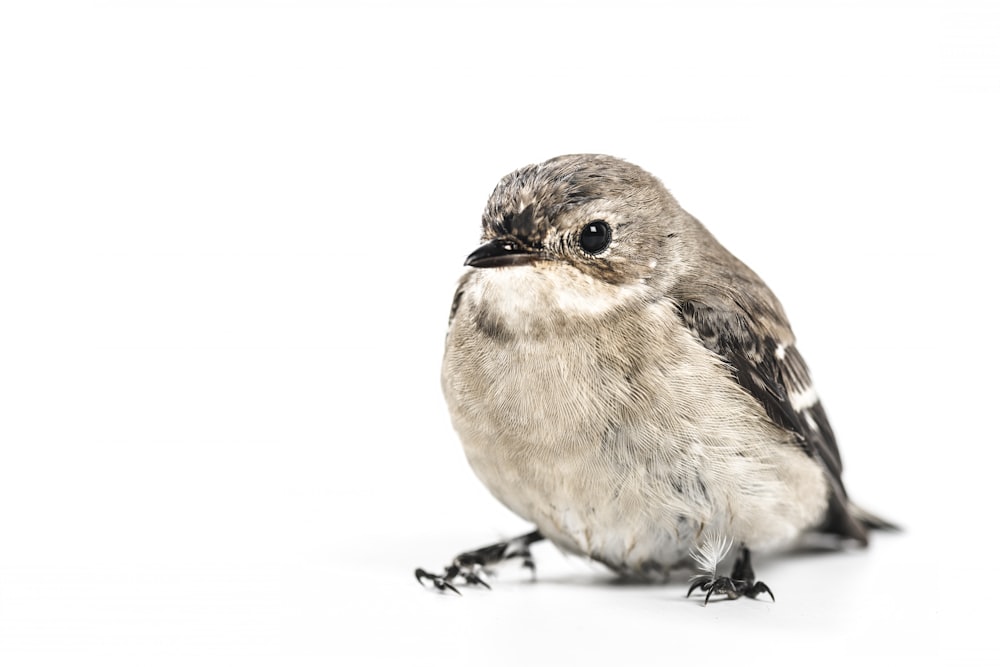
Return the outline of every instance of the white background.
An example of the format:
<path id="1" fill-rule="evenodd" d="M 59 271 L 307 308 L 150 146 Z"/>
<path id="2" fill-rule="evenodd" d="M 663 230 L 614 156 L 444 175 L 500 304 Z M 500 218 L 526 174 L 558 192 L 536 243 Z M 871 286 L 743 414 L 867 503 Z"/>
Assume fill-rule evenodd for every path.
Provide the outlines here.
<path id="1" fill-rule="evenodd" d="M 785 664 L 874 659 L 986 662 L 995 629 L 996 424 L 995 229 L 1000 219 L 1000 6 L 990 2 L 628 2 L 362 3 L 192 2 L 3 3 L 0 13 L 0 656 L 1 664 L 668 664 L 678 661 Z M 700 604 L 684 599 L 685 582 L 649 587 L 616 585 L 600 568 L 540 547 L 536 584 L 515 566 L 499 571 L 493 590 L 446 597 L 416 585 L 413 567 L 438 568 L 457 552 L 530 529 L 490 497 L 468 469 L 439 393 L 438 370 L 452 288 L 477 240 L 479 215 L 497 179 L 518 166 L 568 152 L 606 152 L 632 160 L 661 177 L 683 205 L 768 281 L 784 302 L 841 441 L 848 488 L 859 502 L 905 525 L 902 536 L 877 535 L 867 552 L 763 558 L 756 567 L 779 601 Z"/>

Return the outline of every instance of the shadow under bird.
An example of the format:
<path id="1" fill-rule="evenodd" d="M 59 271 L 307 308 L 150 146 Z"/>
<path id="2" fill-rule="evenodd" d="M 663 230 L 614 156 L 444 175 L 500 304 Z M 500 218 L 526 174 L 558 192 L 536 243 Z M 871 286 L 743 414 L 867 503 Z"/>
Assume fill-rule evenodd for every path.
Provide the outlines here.
<path id="1" fill-rule="evenodd" d="M 417 580 L 457 592 L 456 583 L 488 586 L 481 576 L 486 567 L 517 557 L 534 570 L 530 545 L 547 538 L 564 551 L 599 561 L 623 576 L 662 581 L 673 568 L 694 566 L 701 571 L 688 590 L 734 598 L 773 593 L 753 573 L 751 551 L 788 548 L 809 532 L 837 536 L 837 543 L 867 544 L 869 530 L 896 527 L 854 505 L 846 494 L 837 444 L 781 305 L 763 281 L 686 212 L 655 177 L 634 165 L 607 155 L 566 155 L 517 170 L 501 180 L 488 201 L 482 220 L 482 245 L 469 255 L 453 301 L 442 371 L 443 388 L 453 423 L 474 473 L 505 506 L 538 528 L 520 537 L 459 555 L 440 574 L 416 569 Z M 733 544 L 737 546 L 731 576 L 718 576 L 717 569 Z"/>

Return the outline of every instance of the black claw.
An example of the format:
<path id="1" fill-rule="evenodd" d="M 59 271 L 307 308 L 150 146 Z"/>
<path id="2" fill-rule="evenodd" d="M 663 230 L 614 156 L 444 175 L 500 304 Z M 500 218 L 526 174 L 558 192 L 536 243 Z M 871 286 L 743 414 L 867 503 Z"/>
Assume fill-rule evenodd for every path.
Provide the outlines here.
<path id="1" fill-rule="evenodd" d="M 471 572 L 463 575 L 464 579 L 466 583 L 476 585 L 480 585 L 484 587 L 488 590 L 492 590 L 489 584 L 481 578 L 475 572 Z"/>
<path id="2" fill-rule="evenodd" d="M 702 591 L 709 590 L 712 581 L 711 578 L 705 575 L 700 575 L 693 578 L 693 582 L 688 591 L 686 597 L 690 598 L 690 597 L 694 590 L 700 587 Z"/>
<path id="3" fill-rule="evenodd" d="M 427 572 L 420 567 L 415 570 L 415 576 L 420 584 L 424 586 L 424 579 L 430 580 L 436 588 L 441 591 L 450 590 L 460 595 L 460 591 L 450 583 L 448 577 Z"/>
<path id="4" fill-rule="evenodd" d="M 762 593 L 767 593 L 771 598 L 773 603 L 776 600 L 773 593 L 767 585 L 763 582 L 758 581 L 744 594 L 755 599 Z"/>

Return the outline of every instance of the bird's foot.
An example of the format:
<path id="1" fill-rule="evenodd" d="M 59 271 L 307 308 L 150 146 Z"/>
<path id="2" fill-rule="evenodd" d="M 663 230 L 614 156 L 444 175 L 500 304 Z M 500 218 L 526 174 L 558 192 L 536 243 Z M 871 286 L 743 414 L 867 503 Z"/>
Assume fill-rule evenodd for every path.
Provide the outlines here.
<path id="1" fill-rule="evenodd" d="M 443 591 L 449 590 L 461 595 L 460 591 L 451 583 L 460 576 L 466 584 L 484 586 L 487 590 L 492 587 L 479 576 L 481 568 L 464 568 L 454 563 L 445 569 L 444 574 L 436 574 L 428 572 L 421 568 L 415 569 L 415 575 L 418 581 L 423 585 L 425 580 L 430 581 L 438 590 Z"/>
<path id="2" fill-rule="evenodd" d="M 747 581 L 735 579 L 728 577 L 712 577 L 708 575 L 699 575 L 693 579 L 693 582 L 687 594 L 688 598 L 696 588 L 707 593 L 704 602 L 706 606 L 713 594 L 725 595 L 729 599 L 736 599 L 743 596 L 755 598 L 762 593 L 767 593 L 774 602 L 774 596 L 771 590 L 763 581 Z"/>
<path id="3" fill-rule="evenodd" d="M 719 577 L 714 574 L 705 574 L 696 576 L 692 580 L 692 584 L 687 594 L 688 598 L 697 588 L 706 593 L 704 604 L 707 605 L 713 594 L 725 595 L 730 600 L 745 596 L 755 599 L 762 593 L 767 593 L 774 602 L 774 594 L 766 584 L 756 580 L 751 563 L 749 550 L 744 546 L 735 563 L 730 577 Z"/>
<path id="4" fill-rule="evenodd" d="M 430 573 L 421 568 L 414 570 L 418 582 L 430 581 L 439 591 L 450 591 L 460 594 L 453 582 L 460 578 L 465 584 L 491 588 L 481 575 L 490 573 L 488 567 L 510 559 L 521 558 L 523 567 L 530 569 L 534 579 L 535 565 L 530 550 L 530 545 L 545 538 L 538 530 L 506 541 L 461 554 L 454 559 L 451 565 L 447 566 L 443 574 Z"/>

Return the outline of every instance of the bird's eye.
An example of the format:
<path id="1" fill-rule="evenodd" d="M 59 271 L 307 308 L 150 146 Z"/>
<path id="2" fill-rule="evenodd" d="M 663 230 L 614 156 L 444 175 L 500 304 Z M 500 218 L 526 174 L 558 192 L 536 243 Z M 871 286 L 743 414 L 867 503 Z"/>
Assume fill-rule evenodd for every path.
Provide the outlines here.
<path id="1" fill-rule="evenodd" d="M 603 220 L 597 220 L 589 222 L 585 225 L 580 233 L 579 242 L 582 249 L 589 254 L 596 254 L 606 249 L 610 244 L 612 235 L 609 225 Z"/>

